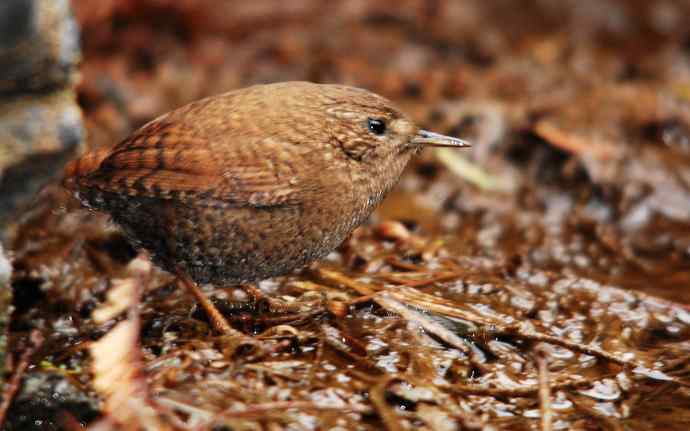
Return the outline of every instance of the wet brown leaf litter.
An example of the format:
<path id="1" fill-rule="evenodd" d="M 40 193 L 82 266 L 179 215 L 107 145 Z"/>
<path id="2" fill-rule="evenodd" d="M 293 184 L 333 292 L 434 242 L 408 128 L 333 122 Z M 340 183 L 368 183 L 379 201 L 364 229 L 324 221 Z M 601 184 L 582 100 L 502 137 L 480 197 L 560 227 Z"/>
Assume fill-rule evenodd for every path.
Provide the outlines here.
<path id="1" fill-rule="evenodd" d="M 408 168 L 401 181 L 370 220 L 323 261 L 288 276 L 265 280 L 248 292 L 233 286 L 207 285 L 203 289 L 235 329 L 251 336 L 250 344 L 214 333 L 206 316 L 170 274 L 163 272 L 132 248 L 105 215 L 83 211 L 57 186 L 48 187 L 9 229 L 14 309 L 10 323 L 5 429 L 199 429 L 203 430 L 420 429 L 539 429 L 686 430 L 690 423 L 690 34 L 684 19 L 690 10 L 684 2 L 602 1 L 533 2 L 519 9 L 510 1 L 308 1 L 283 2 L 131 1 L 73 2 L 82 30 L 83 62 L 79 95 L 91 148 L 111 147 L 135 128 L 157 115 L 197 98 L 257 83 L 300 79 L 356 85 L 379 93 L 397 102 L 423 127 L 470 140 L 475 145 L 468 153 L 426 152 Z"/>

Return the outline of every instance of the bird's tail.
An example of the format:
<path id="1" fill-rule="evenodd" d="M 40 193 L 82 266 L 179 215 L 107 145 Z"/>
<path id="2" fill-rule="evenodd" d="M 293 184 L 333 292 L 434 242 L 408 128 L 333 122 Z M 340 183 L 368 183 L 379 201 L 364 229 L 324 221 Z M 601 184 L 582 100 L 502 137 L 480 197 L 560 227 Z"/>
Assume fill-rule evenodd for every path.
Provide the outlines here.
<path id="1" fill-rule="evenodd" d="M 107 149 L 102 149 L 100 150 L 96 150 L 86 154 L 80 158 L 72 161 L 67 164 L 64 170 L 62 184 L 66 189 L 74 191 L 76 190 L 82 180 L 100 167 L 101 162 L 109 155 L 110 151 Z"/>

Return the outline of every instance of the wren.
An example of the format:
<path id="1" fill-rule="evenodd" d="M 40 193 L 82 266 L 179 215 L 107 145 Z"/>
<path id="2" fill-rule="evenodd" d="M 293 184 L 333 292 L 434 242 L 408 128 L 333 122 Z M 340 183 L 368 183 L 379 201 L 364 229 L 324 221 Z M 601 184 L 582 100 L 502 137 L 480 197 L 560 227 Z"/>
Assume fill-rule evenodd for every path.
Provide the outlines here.
<path id="1" fill-rule="evenodd" d="M 112 149 L 90 153 L 66 166 L 63 183 L 89 208 L 109 213 L 134 244 L 149 251 L 154 263 L 171 272 L 199 283 L 228 284 L 249 283 L 292 271 L 327 255 L 364 221 L 398 180 L 408 162 L 424 145 L 466 147 L 466 142 L 420 129 L 386 98 L 359 88 L 303 82 L 286 82 L 249 87 L 193 102 L 150 121 Z"/>

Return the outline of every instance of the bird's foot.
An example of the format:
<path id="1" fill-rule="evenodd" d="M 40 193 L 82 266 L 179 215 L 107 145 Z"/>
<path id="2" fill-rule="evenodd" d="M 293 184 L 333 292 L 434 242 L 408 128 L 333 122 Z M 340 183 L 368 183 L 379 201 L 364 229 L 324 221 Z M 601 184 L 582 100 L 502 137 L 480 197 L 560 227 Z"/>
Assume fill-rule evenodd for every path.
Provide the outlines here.
<path id="1" fill-rule="evenodd" d="M 324 298 L 318 297 L 313 299 L 293 301 L 287 301 L 266 295 L 258 287 L 251 285 L 243 285 L 242 288 L 251 298 L 256 308 L 262 311 L 266 311 L 273 314 L 286 315 L 290 314 L 295 315 L 307 313 L 312 314 L 316 311 L 324 308 Z"/>

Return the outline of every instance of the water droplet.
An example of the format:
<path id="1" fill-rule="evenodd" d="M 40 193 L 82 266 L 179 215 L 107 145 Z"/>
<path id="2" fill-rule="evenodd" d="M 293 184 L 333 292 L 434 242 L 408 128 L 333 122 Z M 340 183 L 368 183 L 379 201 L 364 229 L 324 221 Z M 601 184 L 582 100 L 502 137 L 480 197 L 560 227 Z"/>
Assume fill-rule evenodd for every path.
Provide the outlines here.
<path id="1" fill-rule="evenodd" d="M 592 389 L 577 391 L 581 394 L 598 400 L 609 401 L 617 400 L 621 395 L 621 391 L 616 381 L 609 379 L 605 379 L 600 382 L 595 380 Z"/>
<path id="2" fill-rule="evenodd" d="M 648 368 L 640 366 L 634 369 L 633 373 L 643 375 L 652 379 L 664 381 L 673 381 L 672 377 L 671 377 L 664 373 L 660 371 L 656 370 L 652 370 Z"/>

